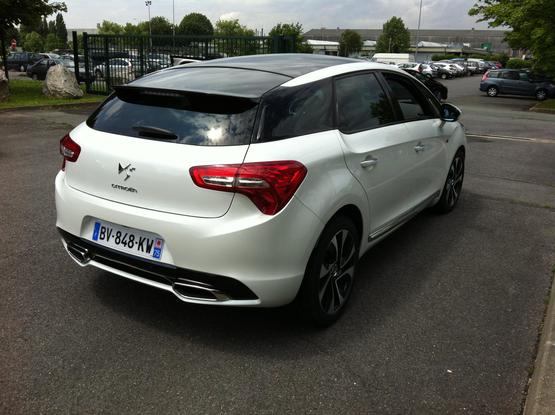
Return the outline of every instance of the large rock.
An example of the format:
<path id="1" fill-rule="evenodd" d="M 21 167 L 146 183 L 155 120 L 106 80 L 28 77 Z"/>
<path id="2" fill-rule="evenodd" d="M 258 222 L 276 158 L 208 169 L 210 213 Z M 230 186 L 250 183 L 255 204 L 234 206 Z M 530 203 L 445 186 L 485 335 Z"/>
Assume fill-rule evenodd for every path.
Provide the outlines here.
<path id="1" fill-rule="evenodd" d="M 9 90 L 8 79 L 7 79 L 3 70 L 0 70 L 0 102 L 1 102 L 7 99 L 10 95 Z"/>
<path id="2" fill-rule="evenodd" d="M 58 64 L 49 68 L 46 78 L 43 85 L 43 95 L 61 98 L 79 98 L 83 96 L 83 92 L 80 88 L 76 80 L 74 73 L 70 71 L 62 65 Z"/>

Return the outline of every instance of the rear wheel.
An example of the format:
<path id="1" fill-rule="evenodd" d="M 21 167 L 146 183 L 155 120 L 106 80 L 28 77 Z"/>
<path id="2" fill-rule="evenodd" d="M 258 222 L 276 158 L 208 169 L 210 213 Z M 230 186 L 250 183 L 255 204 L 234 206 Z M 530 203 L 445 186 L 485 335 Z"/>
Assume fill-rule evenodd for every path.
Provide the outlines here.
<path id="1" fill-rule="evenodd" d="M 547 91 L 543 89 L 540 89 L 536 91 L 536 98 L 538 101 L 542 101 L 546 99 L 547 97 Z"/>
<path id="2" fill-rule="evenodd" d="M 446 78 L 447 80 L 448 76 L 446 73 L 442 73 L 441 75 L 441 79 L 445 80 Z"/>
<path id="3" fill-rule="evenodd" d="M 496 97 L 498 94 L 499 93 L 497 87 L 493 86 L 491 86 L 487 88 L 487 95 L 491 97 Z"/>
<path id="4" fill-rule="evenodd" d="M 25 72 L 26 70 L 26 69 L 25 65 L 21 65 L 19 69 L 20 69 L 20 72 Z"/>
<path id="5" fill-rule="evenodd" d="M 357 229 L 351 220 L 343 216 L 338 216 L 330 221 L 324 230 L 312 254 L 304 279 L 300 298 L 301 304 L 304 310 L 315 324 L 321 326 L 327 326 L 336 321 L 343 312 L 351 294 L 354 280 L 354 275 L 359 253 L 359 237 Z"/>
<path id="6" fill-rule="evenodd" d="M 440 199 L 434 207 L 435 210 L 440 213 L 448 213 L 454 208 L 460 196 L 464 177 L 465 154 L 463 149 L 459 149 L 454 157 L 448 172 L 448 175 L 444 185 Z"/>

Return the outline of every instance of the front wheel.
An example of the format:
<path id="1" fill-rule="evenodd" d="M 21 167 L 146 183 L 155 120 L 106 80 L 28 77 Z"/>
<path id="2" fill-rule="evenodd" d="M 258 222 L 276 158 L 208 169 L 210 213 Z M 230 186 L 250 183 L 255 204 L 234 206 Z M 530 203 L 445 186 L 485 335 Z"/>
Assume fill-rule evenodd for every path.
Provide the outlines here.
<path id="1" fill-rule="evenodd" d="M 464 178 L 465 162 L 465 154 L 462 148 L 457 151 L 457 152 L 450 166 L 441 196 L 434 208 L 438 213 L 448 213 L 453 210 L 460 197 Z"/>
<path id="2" fill-rule="evenodd" d="M 445 80 L 446 78 L 447 80 L 448 76 L 446 73 L 442 73 L 441 75 L 441 79 Z"/>
<path id="3" fill-rule="evenodd" d="M 337 320 L 344 310 L 351 294 L 354 280 L 355 268 L 358 260 L 360 240 L 357 229 L 351 220 L 343 216 L 338 216 L 330 221 L 322 233 L 312 254 L 306 272 L 300 296 L 301 306 L 315 324 L 319 326 L 328 326 Z"/>

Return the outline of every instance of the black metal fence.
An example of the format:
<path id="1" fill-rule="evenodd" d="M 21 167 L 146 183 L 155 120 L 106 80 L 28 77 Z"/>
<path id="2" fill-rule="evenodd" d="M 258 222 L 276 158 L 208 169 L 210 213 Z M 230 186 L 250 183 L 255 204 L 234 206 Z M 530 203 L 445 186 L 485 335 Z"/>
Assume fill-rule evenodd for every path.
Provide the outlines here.
<path id="1" fill-rule="evenodd" d="M 87 92 L 95 94 L 110 94 L 113 86 L 124 84 L 153 71 L 197 60 L 208 60 L 218 58 L 247 55 L 277 53 L 295 53 L 295 38 L 282 36 L 270 37 L 255 36 L 251 37 L 186 36 L 151 36 L 107 35 L 93 35 L 83 34 L 83 55 L 78 54 L 77 34 L 73 31 L 73 41 L 76 66 L 79 65 L 79 75 L 86 84 Z"/>

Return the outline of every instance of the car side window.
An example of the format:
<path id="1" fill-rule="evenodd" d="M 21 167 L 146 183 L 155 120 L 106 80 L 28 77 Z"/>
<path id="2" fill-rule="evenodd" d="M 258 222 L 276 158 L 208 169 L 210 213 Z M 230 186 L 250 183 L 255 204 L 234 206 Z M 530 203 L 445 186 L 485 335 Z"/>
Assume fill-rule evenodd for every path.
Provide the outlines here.
<path id="1" fill-rule="evenodd" d="M 335 87 L 337 103 L 338 125 L 339 129 L 345 133 L 353 133 L 385 125 L 396 121 L 393 109 L 385 92 L 382 88 L 375 75 L 371 73 L 364 73 L 335 79 Z"/>
<path id="2" fill-rule="evenodd" d="M 529 77 L 528 73 L 524 72 L 520 72 L 519 75 L 519 79 L 522 81 L 528 81 L 530 80 Z"/>
<path id="3" fill-rule="evenodd" d="M 384 76 L 393 93 L 393 99 L 398 103 L 404 119 L 405 121 L 423 119 L 436 118 L 438 115 L 433 106 L 428 100 L 416 87 L 411 81 L 400 76 L 388 73 L 384 73 Z"/>
<path id="4" fill-rule="evenodd" d="M 503 79 L 518 80 L 519 78 L 519 76 L 517 72 L 514 72 L 510 71 L 508 72 L 504 72 L 502 73 L 502 77 Z"/>

